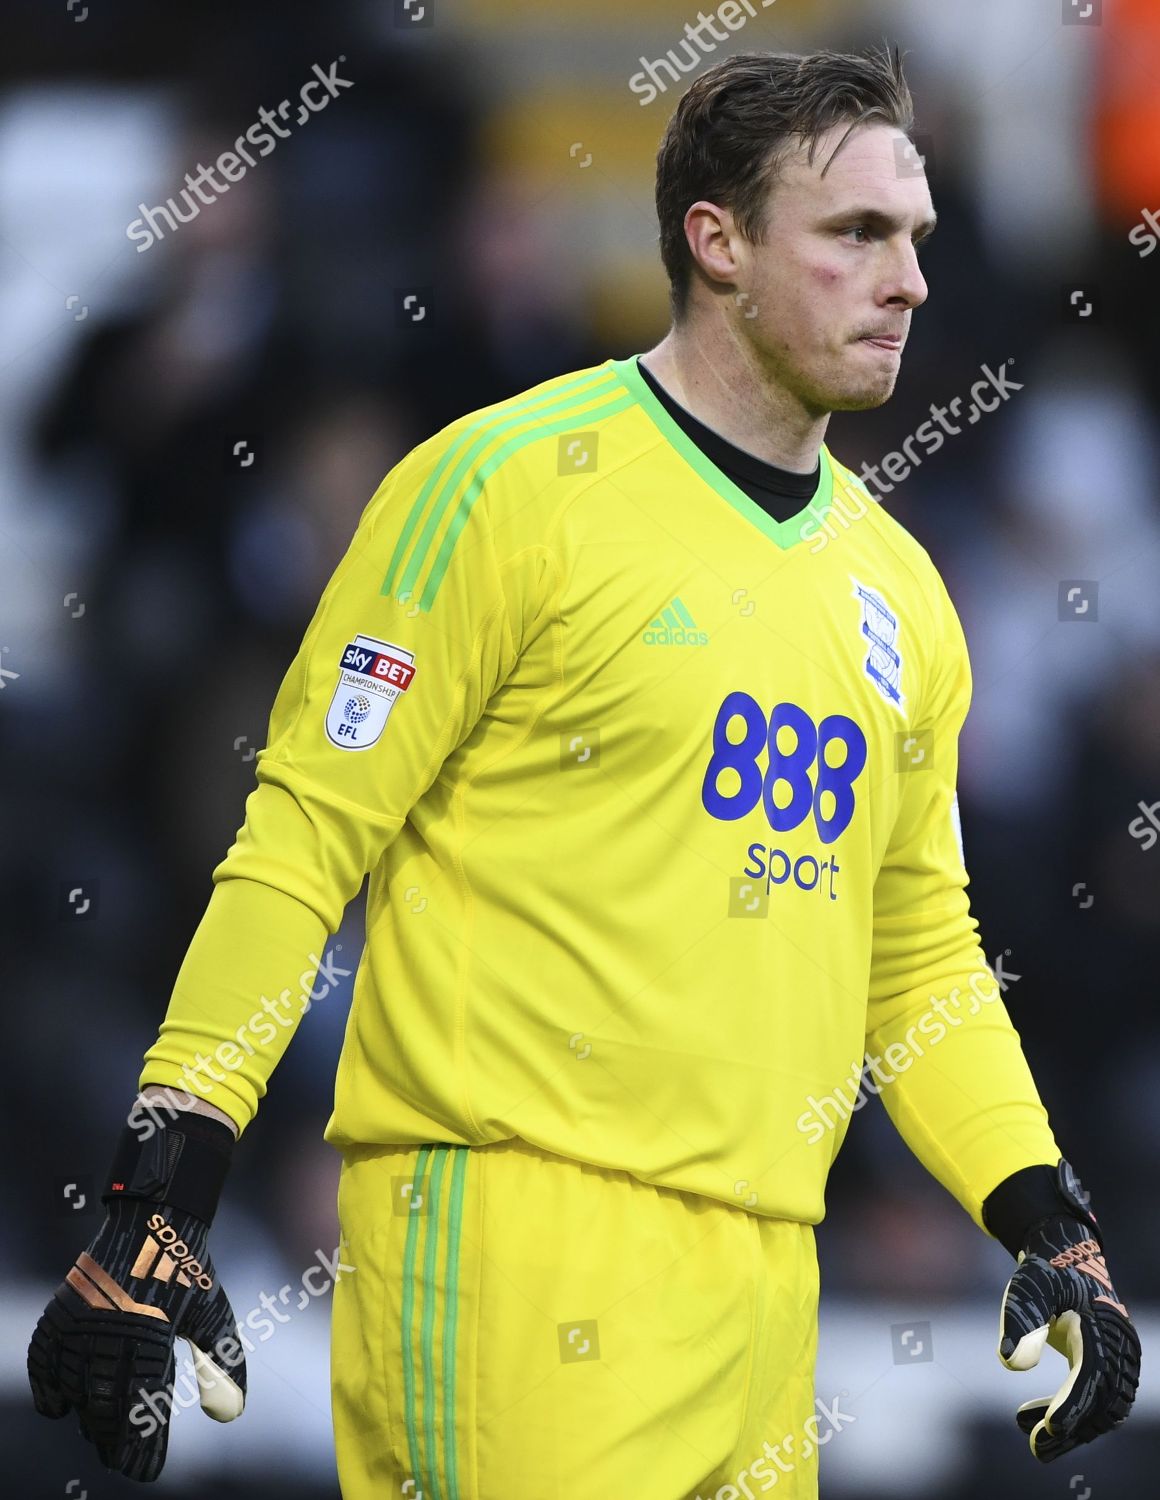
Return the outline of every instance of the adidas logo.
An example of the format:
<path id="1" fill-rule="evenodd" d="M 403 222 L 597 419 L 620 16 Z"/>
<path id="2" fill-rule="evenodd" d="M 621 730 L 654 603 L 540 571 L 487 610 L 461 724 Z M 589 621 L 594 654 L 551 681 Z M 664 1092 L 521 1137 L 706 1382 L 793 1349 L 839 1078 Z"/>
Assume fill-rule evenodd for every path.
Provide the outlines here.
<path id="1" fill-rule="evenodd" d="M 708 633 L 697 629 L 693 618 L 679 597 L 674 597 L 643 633 L 642 640 L 647 645 L 703 646 L 708 644 Z"/>
<path id="2" fill-rule="evenodd" d="M 1098 1242 L 1093 1239 L 1088 1239 L 1068 1247 L 1050 1259 L 1051 1265 L 1062 1270 L 1071 1267 L 1089 1276 L 1110 1293 L 1115 1293 L 1109 1277 L 1103 1252 Z M 1127 1318 L 1128 1309 L 1113 1297 L 1099 1294 L 1093 1297 L 1093 1301 L 1105 1303 L 1117 1309 Z"/>
<path id="3" fill-rule="evenodd" d="M 213 1290 L 213 1282 L 182 1240 L 177 1239 L 176 1232 L 165 1221 L 160 1213 L 154 1213 L 147 1222 L 155 1234 L 147 1235 L 130 1270 L 130 1276 L 138 1278 L 148 1276 L 166 1283 L 172 1279 L 176 1270 L 176 1283 L 187 1287 L 193 1282 L 206 1291 Z"/>

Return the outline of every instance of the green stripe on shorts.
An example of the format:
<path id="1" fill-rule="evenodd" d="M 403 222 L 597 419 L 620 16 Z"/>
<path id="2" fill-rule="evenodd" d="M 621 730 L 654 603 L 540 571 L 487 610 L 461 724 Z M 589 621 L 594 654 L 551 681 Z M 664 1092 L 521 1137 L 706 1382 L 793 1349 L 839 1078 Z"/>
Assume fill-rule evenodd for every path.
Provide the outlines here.
<path id="1" fill-rule="evenodd" d="M 408 1223 L 404 1254 L 402 1304 L 402 1344 L 404 1387 L 404 1414 L 411 1474 L 426 1500 L 459 1500 L 456 1394 L 457 1332 L 460 1248 L 468 1146 L 422 1146 L 415 1161 L 412 1198 L 422 1202 L 424 1211 L 414 1210 Z M 444 1264 L 444 1294 L 441 1308 L 436 1274 L 439 1256 L 440 1219 L 445 1217 L 447 1231 Z M 435 1390 L 435 1354 L 437 1324 L 441 1334 L 442 1374 L 441 1389 Z M 452 1165 L 445 1215 L 442 1188 L 448 1160 Z M 436 1435 L 436 1415 L 442 1407 L 443 1445 L 440 1453 Z M 416 1351 L 423 1385 L 421 1401 L 416 1394 Z M 421 1279 L 417 1292 L 415 1271 L 421 1256 Z M 446 1496 L 441 1487 L 441 1475 L 446 1484 Z"/>
<path id="2" fill-rule="evenodd" d="M 404 1255 L 402 1300 L 402 1344 L 404 1391 L 404 1412 L 411 1474 L 420 1482 L 420 1459 L 418 1445 L 415 1393 L 415 1377 L 412 1338 L 415 1293 L 414 1278 L 414 1265 L 418 1247 L 420 1214 L 414 1210 L 409 1214 Z M 429 1147 L 422 1147 L 417 1155 L 412 1186 L 412 1203 L 416 1195 L 422 1196 L 424 1177 L 429 1151 Z"/>

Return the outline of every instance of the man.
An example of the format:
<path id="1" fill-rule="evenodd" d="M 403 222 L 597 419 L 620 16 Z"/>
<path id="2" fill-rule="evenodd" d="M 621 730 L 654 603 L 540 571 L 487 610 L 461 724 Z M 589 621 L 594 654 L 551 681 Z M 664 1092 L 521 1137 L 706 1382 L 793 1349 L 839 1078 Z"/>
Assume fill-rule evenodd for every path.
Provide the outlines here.
<path id="1" fill-rule="evenodd" d="M 648 354 L 568 374 L 453 423 L 401 460 L 371 500 L 276 699 L 243 829 L 223 862 L 140 1082 L 156 1118 L 127 1126 L 107 1186 L 109 1219 L 45 1312 L 29 1354 L 37 1405 L 52 1416 L 73 1405 L 107 1463 L 143 1479 L 160 1471 L 174 1332 L 194 1343 L 204 1405 L 221 1419 L 241 1411 L 245 1362 L 204 1243 L 235 1135 L 248 1124 L 304 1007 L 303 984 L 368 871 L 367 934 L 326 1138 L 341 1150 L 342 1262 L 333 1308 L 333 1410 L 343 1495 L 666 1500 L 764 1490 L 814 1497 L 821 1434 L 813 1390 L 818 1285 L 813 1232 L 865 1052 L 895 1124 L 924 1165 L 1020 1262 L 1004 1292 L 999 1355 L 1012 1369 L 1033 1366 L 1047 1340 L 1071 1361 L 1060 1392 L 1019 1412 L 1035 1456 L 1046 1461 L 1124 1420 L 1137 1386 L 1139 1342 L 1104 1267 L 1101 1231 L 1056 1143 L 969 915 L 955 804 L 956 743 L 971 691 L 965 639 L 927 553 L 877 506 L 836 527 L 866 496 L 823 444 L 830 411 L 876 407 L 892 394 L 912 313 L 927 297 L 916 249 L 935 225 L 929 190 L 909 148 L 912 106 L 897 56 L 731 57 L 692 84 L 658 152 L 657 201 L 674 326 Z"/>

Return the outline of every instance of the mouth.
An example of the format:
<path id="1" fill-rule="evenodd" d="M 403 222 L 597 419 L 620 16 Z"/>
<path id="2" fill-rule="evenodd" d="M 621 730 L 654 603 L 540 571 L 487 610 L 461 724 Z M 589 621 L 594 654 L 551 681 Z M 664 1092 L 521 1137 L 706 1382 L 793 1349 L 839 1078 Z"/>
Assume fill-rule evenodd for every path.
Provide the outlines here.
<path id="1" fill-rule="evenodd" d="M 873 336 L 864 336 L 859 341 L 893 353 L 900 353 L 903 341 L 901 334 L 881 334 Z"/>

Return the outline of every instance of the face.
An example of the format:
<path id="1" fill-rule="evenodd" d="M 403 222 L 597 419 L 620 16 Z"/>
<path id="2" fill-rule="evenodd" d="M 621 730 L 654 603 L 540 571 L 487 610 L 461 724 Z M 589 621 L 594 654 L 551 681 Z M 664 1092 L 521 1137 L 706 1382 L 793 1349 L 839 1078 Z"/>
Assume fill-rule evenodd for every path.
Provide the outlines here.
<path id="1" fill-rule="evenodd" d="M 848 124 L 842 123 L 818 139 L 812 167 L 804 149 L 787 159 L 768 199 L 764 242 L 751 245 L 737 230 L 730 212 L 701 202 L 691 208 L 685 223 L 706 255 L 703 266 L 727 294 L 717 299 L 734 341 L 743 341 L 769 376 L 793 394 L 811 414 L 872 408 L 885 402 L 893 391 L 913 309 L 926 300 L 927 287 L 918 265 L 917 246 L 933 229 L 935 215 L 926 178 L 904 135 L 892 126 L 873 124 L 857 127 L 821 175 Z"/>

